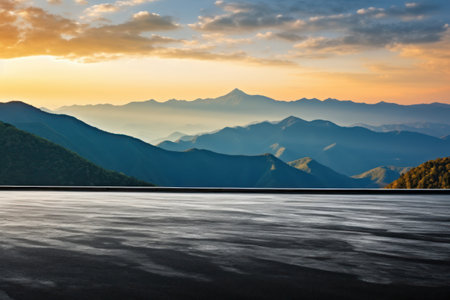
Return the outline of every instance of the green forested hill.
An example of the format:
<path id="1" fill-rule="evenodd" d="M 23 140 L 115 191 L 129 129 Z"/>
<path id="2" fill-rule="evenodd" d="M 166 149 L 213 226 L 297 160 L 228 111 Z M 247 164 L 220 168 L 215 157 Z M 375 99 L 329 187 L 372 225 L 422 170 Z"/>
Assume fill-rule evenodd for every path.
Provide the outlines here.
<path id="1" fill-rule="evenodd" d="M 126 186 L 149 185 L 144 182 L 115 172 L 103 169 L 86 160 L 78 155 L 46 140 L 20 130 L 11 125 L 0 122 L 0 185 L 41 185 L 64 186 Z"/>
<path id="2" fill-rule="evenodd" d="M 402 175 L 401 177 L 387 186 L 386 188 L 402 188 L 411 189 L 415 188 L 430 189 L 450 189 L 450 157 L 446 157 L 430 161 L 424 163 Z"/>

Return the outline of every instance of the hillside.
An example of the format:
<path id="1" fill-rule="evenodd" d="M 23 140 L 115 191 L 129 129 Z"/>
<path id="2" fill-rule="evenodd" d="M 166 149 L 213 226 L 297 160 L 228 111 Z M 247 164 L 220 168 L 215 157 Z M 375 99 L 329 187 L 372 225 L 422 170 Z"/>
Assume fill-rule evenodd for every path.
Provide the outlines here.
<path id="1" fill-rule="evenodd" d="M 351 176 L 356 179 L 367 180 L 374 183 L 379 187 L 384 187 L 390 183 L 396 180 L 403 174 L 410 170 L 412 168 L 406 167 L 382 166 L 370 170 L 358 175 Z"/>
<path id="2" fill-rule="evenodd" d="M 337 172 L 350 176 L 384 165 L 404 166 L 417 165 L 435 157 L 444 156 L 450 153 L 450 141 L 414 132 L 376 132 L 360 127 L 342 127 L 328 121 L 318 120 L 309 122 L 292 116 L 278 122 L 262 122 L 243 127 L 227 127 L 215 132 L 196 136 L 190 140 L 181 139 L 176 142 L 164 142 L 158 145 L 166 150 L 181 151 L 193 148 L 203 149 L 226 154 L 237 154 L 254 155 L 262 153 L 270 153 L 286 162 L 292 161 L 301 157 L 310 157 L 319 163 L 331 168 Z"/>
<path id="3" fill-rule="evenodd" d="M 370 104 L 332 99 L 321 100 L 304 98 L 293 101 L 280 101 L 259 95 L 249 95 L 240 90 L 236 89 L 229 93 L 216 98 L 198 99 L 193 101 L 177 100 L 171 100 L 163 102 L 152 100 L 131 103 L 117 106 L 108 104 L 82 106 L 78 105 L 62 107 L 54 112 L 72 115 L 83 121 L 108 131 L 124 133 L 144 140 L 148 142 L 167 136 L 173 132 L 178 131 L 193 134 L 215 130 L 227 126 L 237 126 L 267 120 L 279 120 L 292 115 L 307 120 L 324 119 L 343 126 L 349 126 L 356 123 L 365 123 L 375 125 L 401 123 L 428 122 L 441 123 L 449 125 L 450 105 L 439 103 L 416 105 L 400 105 L 392 103 L 381 102 L 376 104 Z"/>
<path id="4" fill-rule="evenodd" d="M 386 188 L 397 189 L 450 189 L 450 157 L 445 157 L 423 163 L 404 174 L 398 179 L 387 186 Z"/>
<path id="5" fill-rule="evenodd" d="M 108 171 L 97 166 L 74 153 L 67 150 L 62 147 L 41 138 L 17 129 L 11 125 L 0 122 L 0 185 L 33 185 L 56 186 L 139 186 L 150 185 L 146 183 L 113 171 Z"/>
<path id="6" fill-rule="evenodd" d="M 339 173 L 321 164 L 309 157 L 306 157 L 287 163 L 291 166 L 310 174 L 316 178 L 320 183 L 323 179 L 327 181 L 322 183 L 330 188 L 348 188 L 375 187 L 371 181 L 364 181 L 352 178 Z"/>
<path id="7" fill-rule="evenodd" d="M 120 172 L 136 178 L 162 186 L 191 187 L 323 187 L 313 176 L 297 169 L 290 167 L 272 155 L 263 155 L 253 156 L 217 154 L 210 151 L 193 150 L 184 152 L 167 151 L 151 145 L 132 137 L 109 133 L 88 125 L 70 116 L 47 113 L 21 102 L 0 103 L 0 119 L 13 124 L 19 128 L 45 138 L 70 150 L 104 168 Z"/>

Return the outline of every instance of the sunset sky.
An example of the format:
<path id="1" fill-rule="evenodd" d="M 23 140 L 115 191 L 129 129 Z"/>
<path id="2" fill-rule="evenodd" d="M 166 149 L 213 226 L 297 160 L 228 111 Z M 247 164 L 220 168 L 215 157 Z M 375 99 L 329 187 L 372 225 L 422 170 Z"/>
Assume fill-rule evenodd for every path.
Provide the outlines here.
<path id="1" fill-rule="evenodd" d="M 293 100 L 305 97 L 324 99 L 329 97 L 374 103 L 384 101 L 404 104 L 438 102 L 450 103 L 450 0 L 409 2 L 390 0 L 341 0 L 337 1 L 311 0 L 246 1 L 170 0 L 0 0 L 0 101 L 21 100 L 37 106 L 56 107 L 70 104 L 107 103 L 119 104 L 149 99 L 166 100 L 172 98 L 189 100 L 223 95 L 234 88 L 239 88 L 251 94 L 261 94 L 280 100 Z"/>

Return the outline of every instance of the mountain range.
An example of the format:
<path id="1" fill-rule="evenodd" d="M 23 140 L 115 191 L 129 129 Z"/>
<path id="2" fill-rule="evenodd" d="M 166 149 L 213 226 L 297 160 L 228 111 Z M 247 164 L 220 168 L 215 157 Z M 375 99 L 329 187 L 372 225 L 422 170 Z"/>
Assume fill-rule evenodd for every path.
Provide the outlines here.
<path id="1" fill-rule="evenodd" d="M 18 129 L 11 125 L 0 122 L 0 185 L 30 185 L 53 186 L 147 186 L 151 184 L 124 175 L 116 172 L 106 170 L 97 166 L 74 153 L 44 139 Z"/>
<path id="2" fill-rule="evenodd" d="M 286 162 L 294 161 L 299 158 L 310 157 L 322 164 L 348 176 L 355 175 L 380 166 L 413 166 L 450 153 L 450 141 L 414 132 L 376 132 L 360 127 L 342 127 L 328 121 L 318 120 L 309 122 L 292 116 L 278 122 L 264 122 L 242 127 L 227 127 L 218 131 L 193 137 L 189 140 L 181 139 L 175 142 L 166 141 L 157 145 L 165 149 L 175 151 L 182 151 L 193 148 L 203 149 L 226 154 L 237 154 L 254 155 L 260 153 L 270 153 Z"/>
<path id="3" fill-rule="evenodd" d="M 151 100 L 140 102 L 132 102 L 125 105 L 115 105 L 107 104 L 82 106 L 78 105 L 61 107 L 53 112 L 68 114 L 76 117 L 83 121 L 108 131 L 127 134 L 149 142 L 159 139 L 177 131 L 193 134 L 215 130 L 228 126 L 242 126 L 253 122 L 272 121 L 283 119 L 292 115 L 310 121 L 318 119 L 328 120 L 342 126 L 350 126 L 356 123 L 364 123 L 370 126 L 378 126 L 386 124 L 396 124 L 422 122 L 440 123 L 450 125 L 450 105 L 441 103 L 410 105 L 401 105 L 392 103 L 380 102 L 376 104 L 370 104 L 332 99 L 321 100 L 304 98 L 294 101 L 278 101 L 261 95 L 249 95 L 240 90 L 236 89 L 226 95 L 217 98 L 199 99 L 193 101 L 173 100 L 162 102 Z"/>
<path id="4" fill-rule="evenodd" d="M 132 137 L 105 132 L 80 121 L 73 117 L 65 115 L 58 115 L 45 112 L 22 102 L 0 103 L 0 120 L 10 123 L 22 130 L 29 132 L 53 142 L 70 150 L 104 168 L 117 171 L 160 186 L 198 187 L 325 187 L 319 180 L 310 174 L 292 167 L 270 154 L 253 156 L 237 155 L 226 155 L 204 150 L 193 150 L 182 152 L 168 151 L 151 145 Z"/>
<path id="5" fill-rule="evenodd" d="M 59 145 L 93 163 L 103 168 L 120 172 L 146 182 L 151 182 L 161 186 L 196 187 L 297 187 L 321 188 L 325 187 L 352 188 L 381 187 L 398 178 L 406 170 L 400 165 L 415 165 L 442 153 L 448 153 L 450 142 L 448 138 L 441 139 L 413 132 L 395 132 L 379 133 L 360 127 L 342 127 L 328 121 L 317 120 L 310 122 L 292 116 L 278 122 L 260 122 L 245 127 L 225 128 L 215 132 L 194 136 L 184 136 L 180 133 L 171 136 L 172 139 L 178 138 L 177 142 L 164 142 L 159 145 L 165 149 L 151 145 L 133 137 L 106 132 L 91 126 L 71 116 L 48 113 L 22 102 L 14 101 L 7 103 L 0 103 L 0 120 L 10 123 L 19 128 Z M 392 167 L 376 167 L 381 165 L 392 165 Z"/>

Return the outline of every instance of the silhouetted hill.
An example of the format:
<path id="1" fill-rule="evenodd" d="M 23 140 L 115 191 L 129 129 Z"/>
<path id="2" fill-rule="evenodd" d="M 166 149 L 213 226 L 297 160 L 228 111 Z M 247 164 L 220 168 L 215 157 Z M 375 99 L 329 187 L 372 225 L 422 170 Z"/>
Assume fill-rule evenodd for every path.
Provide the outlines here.
<path id="1" fill-rule="evenodd" d="M 354 178 L 363 180 L 367 180 L 374 183 L 379 187 L 384 187 L 390 183 L 397 179 L 403 174 L 410 170 L 412 168 L 407 167 L 383 166 L 375 168 L 358 175 L 352 176 Z"/>
<path id="2" fill-rule="evenodd" d="M 121 172 L 134 177 L 163 186 L 174 186 L 185 187 L 189 186 L 210 187 L 323 187 L 313 176 L 289 166 L 271 155 L 247 156 L 238 155 L 234 156 L 219 154 L 208 151 L 193 150 L 185 152 L 177 152 L 167 151 L 151 145 L 132 137 L 105 132 L 84 123 L 73 117 L 47 113 L 21 102 L 0 103 L 0 119 L 13 124 L 19 128 L 45 138 L 75 152 L 89 160 L 105 168 Z"/>
<path id="3" fill-rule="evenodd" d="M 18 129 L 11 125 L 0 122 L 0 185 L 35 185 L 58 186 L 136 186 L 151 185 L 146 183 L 113 171 L 108 171 L 97 166 L 74 153 L 46 140 Z"/>
<path id="4" fill-rule="evenodd" d="M 192 148 L 205 149 L 226 154 L 236 154 L 255 155 L 261 153 L 271 153 L 286 162 L 294 160 L 300 157 L 310 157 L 322 164 L 348 176 L 354 175 L 382 165 L 417 165 L 434 157 L 447 155 L 450 151 L 450 141 L 418 133 L 410 132 L 376 132 L 360 127 L 341 127 L 329 121 L 317 120 L 309 122 L 292 116 L 276 123 L 264 122 L 242 127 L 226 128 L 212 133 L 196 136 L 189 141 L 181 140 L 174 142 L 164 142 L 157 145 L 168 150 L 181 151 Z"/>
<path id="5" fill-rule="evenodd" d="M 387 186 L 386 188 L 397 189 L 450 189 L 450 157 L 446 157 L 428 161 L 412 169 L 404 174 L 398 179 Z"/>
<path id="6" fill-rule="evenodd" d="M 317 99 L 307 99 L 303 98 L 295 101 L 278 101 L 261 95 L 249 95 L 240 90 L 236 89 L 225 95 L 217 98 L 199 99 L 193 101 L 175 100 L 160 102 L 153 100 L 141 102 L 134 102 L 124 105 L 116 106 L 108 104 L 79 106 L 70 106 L 59 108 L 56 112 L 72 115 L 84 121 L 109 131 L 125 133 L 142 139 L 149 142 L 168 135 L 173 132 L 178 131 L 193 134 L 215 130 L 227 126 L 235 126 L 268 120 L 279 120 L 292 115 L 306 120 L 325 119 L 343 126 L 349 126 L 356 123 L 365 123 L 375 125 L 402 123 L 427 122 L 441 123 L 449 125 L 450 105 L 438 103 L 415 105 L 400 105 L 392 103 L 381 102 L 376 104 L 370 104 L 332 99 L 321 101 Z"/>

